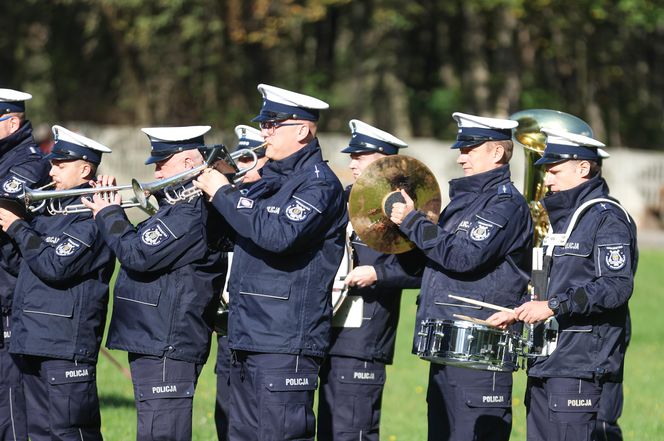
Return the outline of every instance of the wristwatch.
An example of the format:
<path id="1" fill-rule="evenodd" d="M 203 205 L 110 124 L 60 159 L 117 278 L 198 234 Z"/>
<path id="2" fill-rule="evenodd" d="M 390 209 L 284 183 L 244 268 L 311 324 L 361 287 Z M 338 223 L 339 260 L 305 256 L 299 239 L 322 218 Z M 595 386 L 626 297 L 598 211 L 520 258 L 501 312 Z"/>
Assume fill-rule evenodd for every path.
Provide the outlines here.
<path id="1" fill-rule="evenodd" d="M 560 300 L 555 296 L 549 299 L 548 300 L 548 306 L 556 315 L 559 311 L 560 305 Z"/>

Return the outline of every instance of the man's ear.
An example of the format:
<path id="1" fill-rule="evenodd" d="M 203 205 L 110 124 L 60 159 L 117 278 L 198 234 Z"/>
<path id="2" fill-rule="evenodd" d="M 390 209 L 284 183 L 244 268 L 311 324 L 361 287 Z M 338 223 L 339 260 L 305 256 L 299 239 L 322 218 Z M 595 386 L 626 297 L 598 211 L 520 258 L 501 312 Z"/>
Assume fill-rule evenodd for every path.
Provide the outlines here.
<path id="1" fill-rule="evenodd" d="M 494 150 L 494 154 L 493 152 L 494 159 L 494 163 L 498 164 L 502 162 L 505 155 L 505 150 L 504 146 L 500 143 L 495 143 L 493 144 Z"/>
<path id="2" fill-rule="evenodd" d="M 309 126 L 306 124 L 300 124 L 298 128 L 297 135 L 296 137 L 298 142 L 307 142 L 307 138 L 308 138 L 311 132 Z"/>
<path id="3" fill-rule="evenodd" d="M 581 160 L 577 165 L 577 172 L 581 178 L 589 178 L 591 167 L 589 161 L 583 160 Z"/>
<path id="4" fill-rule="evenodd" d="M 10 130 L 12 134 L 19 130 L 21 123 L 21 119 L 17 116 L 13 116 L 10 120 Z"/>
<path id="5" fill-rule="evenodd" d="M 95 177 L 91 176 L 92 172 L 92 167 L 89 163 L 85 161 L 81 161 L 80 174 L 81 179 L 83 180 L 87 180 L 94 179 L 94 178 Z"/>

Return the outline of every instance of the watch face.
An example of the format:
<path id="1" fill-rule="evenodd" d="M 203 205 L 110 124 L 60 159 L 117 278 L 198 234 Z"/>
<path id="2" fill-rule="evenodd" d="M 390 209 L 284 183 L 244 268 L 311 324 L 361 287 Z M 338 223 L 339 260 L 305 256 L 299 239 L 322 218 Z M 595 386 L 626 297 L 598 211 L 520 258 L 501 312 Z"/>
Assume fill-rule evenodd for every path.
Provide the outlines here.
<path id="1" fill-rule="evenodd" d="M 559 307 L 559 303 L 558 299 L 554 298 L 553 298 L 548 301 L 548 305 L 550 309 L 555 310 Z"/>

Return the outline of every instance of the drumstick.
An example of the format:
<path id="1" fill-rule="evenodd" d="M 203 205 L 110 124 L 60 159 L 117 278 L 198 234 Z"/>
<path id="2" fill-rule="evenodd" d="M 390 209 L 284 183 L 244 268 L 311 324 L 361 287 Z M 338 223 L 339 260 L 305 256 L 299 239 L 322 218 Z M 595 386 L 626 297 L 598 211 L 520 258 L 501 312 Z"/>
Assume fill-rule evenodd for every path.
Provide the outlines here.
<path id="1" fill-rule="evenodd" d="M 464 297 L 449 294 L 448 297 L 468 303 L 480 306 L 499 311 L 514 313 L 514 310 L 509 308 L 503 307 L 496 305 Z"/>
<path id="2" fill-rule="evenodd" d="M 467 321 L 478 324 L 486 326 L 495 327 L 485 320 L 480 319 L 464 315 L 458 314 L 453 314 L 453 317 L 457 318 L 461 320 Z"/>

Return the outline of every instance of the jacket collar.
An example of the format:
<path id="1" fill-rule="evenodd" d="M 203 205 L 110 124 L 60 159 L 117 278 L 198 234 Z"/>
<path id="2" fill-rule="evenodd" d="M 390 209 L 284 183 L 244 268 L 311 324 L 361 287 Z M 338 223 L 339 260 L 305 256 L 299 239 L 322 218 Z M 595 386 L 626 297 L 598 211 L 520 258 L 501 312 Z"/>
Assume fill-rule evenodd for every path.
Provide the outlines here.
<path id="1" fill-rule="evenodd" d="M 608 185 L 604 179 L 598 176 L 596 176 L 571 189 L 554 193 L 545 197 L 542 202 L 548 213 L 550 222 L 555 229 L 564 225 L 577 207 L 589 200 L 601 197 L 606 197 L 609 193 Z"/>
<path id="2" fill-rule="evenodd" d="M 17 146 L 27 141 L 34 143 L 34 140 L 32 134 L 32 127 L 30 121 L 25 121 L 23 125 L 14 133 L 0 140 L 0 157 L 5 155 L 8 152 Z"/>
<path id="3" fill-rule="evenodd" d="M 270 175 L 288 175 L 310 164 L 321 162 L 323 161 L 322 155 L 318 140 L 316 137 L 301 149 L 281 160 L 277 161 L 269 160 L 261 170 L 261 174 L 263 178 L 270 177 Z"/>
<path id="4" fill-rule="evenodd" d="M 470 176 L 465 176 L 460 178 L 454 179 L 449 182 L 450 187 L 449 192 L 450 199 L 457 197 L 463 193 L 472 193 L 479 194 L 495 188 L 502 183 L 510 181 L 511 177 L 509 166 L 507 164 L 485 172 Z"/>

